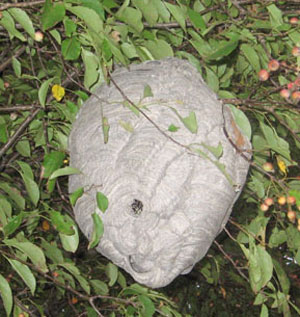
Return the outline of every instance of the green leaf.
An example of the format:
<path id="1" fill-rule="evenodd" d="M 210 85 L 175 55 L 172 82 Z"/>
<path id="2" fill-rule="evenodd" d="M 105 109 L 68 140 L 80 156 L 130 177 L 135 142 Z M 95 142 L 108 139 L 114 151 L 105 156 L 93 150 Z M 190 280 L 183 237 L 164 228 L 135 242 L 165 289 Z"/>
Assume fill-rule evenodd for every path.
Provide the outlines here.
<path id="1" fill-rule="evenodd" d="M 65 32 L 66 36 L 71 37 L 74 32 L 76 31 L 77 27 L 76 23 L 68 17 L 65 17 L 63 21 L 65 29 Z"/>
<path id="2" fill-rule="evenodd" d="M 260 127 L 264 135 L 269 147 L 274 151 L 280 154 L 285 158 L 291 161 L 289 146 L 289 143 L 282 138 L 278 137 L 278 136 L 275 130 L 262 122 L 260 122 Z"/>
<path id="3" fill-rule="evenodd" d="M 26 41 L 26 39 L 23 35 L 23 34 L 18 31 L 15 27 L 15 23 L 13 19 L 10 14 L 6 11 L 5 10 L 0 13 L 2 13 L 2 17 L 0 20 L 0 25 L 1 25 L 8 31 L 10 39 L 11 40 L 15 37 L 24 42 Z"/>
<path id="4" fill-rule="evenodd" d="M 0 292 L 5 310 L 7 316 L 10 316 L 12 310 L 13 302 L 12 292 L 9 284 L 2 274 L 0 274 Z"/>
<path id="5" fill-rule="evenodd" d="M 108 201 L 107 197 L 101 192 L 97 192 L 96 197 L 97 205 L 100 210 L 104 213 L 107 210 L 109 202 Z"/>
<path id="6" fill-rule="evenodd" d="M 62 53 L 63 57 L 67 60 L 77 60 L 80 54 L 81 45 L 79 41 L 78 41 L 76 37 L 71 37 L 73 38 L 68 38 L 62 41 L 61 48 Z"/>
<path id="7" fill-rule="evenodd" d="M 67 263 L 60 263 L 59 265 L 64 268 L 72 274 L 77 280 L 83 289 L 84 289 L 87 294 L 90 294 L 90 288 L 89 284 L 86 279 L 81 276 L 80 272 L 76 266 L 73 263 L 69 262 Z"/>
<path id="8" fill-rule="evenodd" d="M 104 295 L 108 295 L 109 293 L 109 289 L 106 283 L 100 280 L 97 280 L 93 279 L 95 280 L 90 280 L 90 283 L 94 289 L 96 293 L 97 294 Z"/>
<path id="9" fill-rule="evenodd" d="M 199 28 L 202 31 L 206 30 L 206 25 L 204 20 L 200 13 L 199 13 L 195 11 L 190 8 L 188 8 L 187 12 L 190 20 L 193 25 L 195 28 Z"/>
<path id="10" fill-rule="evenodd" d="M 64 162 L 65 155 L 63 152 L 57 151 L 52 151 L 44 156 L 44 160 L 42 164 L 43 168 L 43 170 L 42 174 L 43 178 L 47 178 L 50 177 L 51 174 L 63 165 L 63 160 Z"/>
<path id="11" fill-rule="evenodd" d="M 158 13 L 156 8 L 152 1 L 146 1 L 136 0 L 132 0 L 133 4 L 141 11 L 146 20 L 149 24 L 150 26 L 154 26 L 157 21 L 158 17 Z"/>
<path id="12" fill-rule="evenodd" d="M 69 197 L 71 205 L 74 206 L 75 206 L 77 200 L 82 196 L 84 192 L 84 188 L 82 187 L 80 187 L 71 194 L 70 195 Z"/>
<path id="13" fill-rule="evenodd" d="M 173 132 L 175 132 L 179 130 L 180 128 L 176 126 L 173 124 L 171 124 L 170 126 L 169 124 L 168 131 Z"/>
<path id="14" fill-rule="evenodd" d="M 17 77 L 20 77 L 21 75 L 21 63 L 14 57 L 12 57 L 12 64 L 14 72 Z"/>
<path id="15" fill-rule="evenodd" d="M 219 80 L 217 76 L 210 68 L 206 67 L 205 66 L 206 74 L 206 81 L 208 85 L 214 92 L 218 92 L 219 88 Z"/>
<path id="16" fill-rule="evenodd" d="M 99 244 L 100 239 L 102 236 L 104 232 L 104 228 L 102 220 L 96 212 L 95 211 L 92 215 L 93 223 L 93 230 L 91 240 L 89 243 L 88 248 L 89 249 L 93 248 Z"/>
<path id="17" fill-rule="evenodd" d="M 268 308 L 264 303 L 261 308 L 260 317 L 267 317 L 269 316 L 268 309 Z"/>
<path id="18" fill-rule="evenodd" d="M 189 116 L 185 117 L 180 117 L 181 120 L 187 129 L 191 131 L 192 133 L 196 134 L 198 130 L 198 128 L 197 119 L 194 111 L 193 111 L 189 113 Z"/>
<path id="19" fill-rule="evenodd" d="M 108 142 L 109 134 L 110 125 L 109 125 L 107 117 L 102 117 L 102 126 L 104 141 L 105 145 Z"/>
<path id="20" fill-rule="evenodd" d="M 51 78 L 43 82 L 39 89 L 38 93 L 39 101 L 42 107 L 45 107 L 46 99 L 48 92 L 49 86 L 52 82 L 54 78 Z"/>
<path id="21" fill-rule="evenodd" d="M 271 24 L 272 28 L 277 28 L 283 24 L 282 14 L 281 10 L 277 8 L 275 4 L 270 4 L 272 5 L 267 6 L 267 9 L 269 13 L 270 17 Z"/>
<path id="22" fill-rule="evenodd" d="M 253 69 L 257 72 L 259 72 L 261 68 L 260 63 L 260 61 L 257 53 L 253 47 L 251 45 L 247 44 L 242 44 L 240 47 L 241 50 L 249 62 Z"/>
<path id="23" fill-rule="evenodd" d="M 120 12 L 120 10 L 117 14 L 117 18 L 129 25 L 135 32 L 140 33 L 141 33 L 144 27 L 143 23 L 142 22 L 142 15 L 140 11 L 131 7 L 126 7 L 125 9 Z"/>
<path id="24" fill-rule="evenodd" d="M 19 161 L 20 160 L 16 161 L 19 166 L 20 166 L 22 173 L 23 174 L 27 177 L 31 179 L 35 179 L 34 178 L 33 172 L 29 164 L 25 162 Z"/>
<path id="25" fill-rule="evenodd" d="M 65 15 L 65 8 L 63 4 L 54 4 L 52 5 L 50 1 L 46 1 L 45 6 L 44 4 L 43 12 L 41 17 L 42 27 L 44 31 L 51 28 L 64 19 Z"/>
<path id="26" fill-rule="evenodd" d="M 153 40 L 155 41 L 150 40 L 144 43 L 146 47 L 154 57 L 156 59 L 162 59 L 168 57 L 173 57 L 174 55 L 173 50 L 170 44 L 163 40 L 159 39 L 157 40 Z"/>
<path id="27" fill-rule="evenodd" d="M 232 113 L 235 122 L 244 135 L 250 140 L 251 140 L 252 131 L 250 123 L 247 117 L 244 113 L 244 112 L 232 105 L 228 105 Z"/>
<path id="28" fill-rule="evenodd" d="M 282 290 L 285 295 L 288 295 L 290 290 L 290 281 L 285 271 L 282 267 L 280 263 L 274 258 L 272 258 L 272 260 L 277 277 L 280 283 L 281 287 Z"/>
<path id="29" fill-rule="evenodd" d="M 24 214 L 22 211 L 19 215 L 13 216 L 13 217 L 9 219 L 8 223 L 4 226 L 3 230 L 5 235 L 7 236 L 13 233 L 18 229 L 21 224 L 23 220 Z"/>
<path id="30" fill-rule="evenodd" d="M 19 153 L 20 154 L 25 157 L 31 157 L 31 151 L 30 144 L 28 140 L 20 140 L 16 145 L 16 149 Z"/>
<path id="31" fill-rule="evenodd" d="M 66 235 L 73 235 L 75 234 L 74 225 L 73 221 L 68 220 L 66 217 L 59 212 L 54 210 L 49 210 L 49 214 L 51 219 L 51 221 L 56 230 L 57 230 L 61 233 L 65 234 Z"/>
<path id="32" fill-rule="evenodd" d="M 209 56 L 208 57 L 209 60 L 219 60 L 224 57 L 227 56 L 233 52 L 237 47 L 239 43 L 238 37 L 235 37 L 236 39 L 230 41 L 219 45 L 218 49 Z"/>
<path id="33" fill-rule="evenodd" d="M 223 148 L 221 142 L 220 143 L 219 141 L 218 146 L 214 147 L 215 146 L 210 146 L 203 143 L 201 143 L 201 145 L 211 152 L 215 157 L 215 158 L 219 159 L 222 156 L 223 152 Z"/>
<path id="34" fill-rule="evenodd" d="M 39 188 L 35 181 L 28 177 L 22 173 L 21 174 L 22 178 L 24 182 L 26 190 L 33 204 L 36 206 L 40 198 L 40 193 Z"/>
<path id="35" fill-rule="evenodd" d="M 134 129 L 130 123 L 128 122 L 124 122 L 126 121 L 119 120 L 119 121 L 118 123 L 127 131 L 131 133 L 135 130 Z"/>
<path id="36" fill-rule="evenodd" d="M 14 239 L 4 239 L 3 242 L 8 246 L 10 246 L 15 248 L 21 251 L 30 258 L 30 259 L 34 265 L 42 271 L 46 273 L 48 270 L 46 263 L 45 257 L 43 252 L 39 247 L 28 241 L 24 242 L 20 242 L 17 240 L 13 238 Z"/>
<path id="37" fill-rule="evenodd" d="M 12 215 L 12 208 L 11 204 L 5 199 L 6 198 L 0 197 L 0 211 L 2 211 L 7 217 L 11 217 Z"/>
<path id="38" fill-rule="evenodd" d="M 103 23 L 98 14 L 92 9 L 82 6 L 75 6 L 71 7 L 68 7 L 67 10 L 71 12 L 77 16 L 85 22 L 89 29 L 97 34 L 101 34 L 103 30 Z"/>
<path id="39" fill-rule="evenodd" d="M 35 35 L 35 31 L 31 20 L 25 11 L 19 8 L 12 8 L 8 10 L 9 12 L 13 17 L 24 29 L 33 39 Z"/>
<path id="40" fill-rule="evenodd" d="M 13 187 L 10 187 L 9 183 L 2 182 L 0 184 L 0 189 L 1 189 L 7 193 L 12 200 L 16 203 L 20 210 L 25 208 L 25 199 L 21 196 L 20 191 Z"/>
<path id="41" fill-rule="evenodd" d="M 46 257 L 48 258 L 55 264 L 63 263 L 64 261 L 63 253 L 62 252 L 61 248 L 58 248 L 55 241 L 53 241 L 50 243 L 43 239 L 41 239 L 41 245 L 45 252 Z"/>
<path id="42" fill-rule="evenodd" d="M 82 54 L 82 58 L 84 65 L 85 69 L 84 78 L 84 84 L 85 88 L 90 89 L 96 82 L 99 76 L 98 70 L 99 66 L 99 62 L 97 56 L 91 52 L 82 48 L 81 50 Z"/>
<path id="43" fill-rule="evenodd" d="M 107 276 L 110 280 L 108 285 L 111 287 L 114 285 L 117 280 L 118 276 L 118 268 L 117 266 L 110 262 L 109 262 L 106 267 L 105 271 Z"/>
<path id="44" fill-rule="evenodd" d="M 71 228 L 74 230 L 74 234 L 70 235 L 59 232 L 60 239 L 62 243 L 63 248 L 68 252 L 70 252 L 75 253 L 78 247 L 79 243 L 79 238 L 77 226 L 74 222 Z M 68 221 L 72 221 L 73 220 L 69 217 L 68 216 Z"/>
<path id="45" fill-rule="evenodd" d="M 154 315 L 155 311 L 155 307 L 152 301 L 148 296 L 144 295 L 140 295 L 139 294 L 138 299 L 143 305 L 143 316 L 146 317 L 152 317 Z"/>
<path id="46" fill-rule="evenodd" d="M 9 262 L 13 268 L 18 274 L 22 279 L 26 285 L 27 285 L 31 292 L 33 296 L 36 288 L 36 280 L 34 276 L 28 266 L 16 260 L 6 258 Z"/>
<path id="47" fill-rule="evenodd" d="M 179 24 L 184 31 L 185 29 L 185 24 L 186 18 L 184 13 L 182 9 L 182 8 L 177 5 L 174 5 L 170 3 L 166 2 L 164 3 L 172 15 Z"/>
<path id="48" fill-rule="evenodd" d="M 145 85 L 144 87 L 143 98 L 149 97 L 153 97 L 153 93 L 151 87 L 149 85 Z"/>
<path id="49" fill-rule="evenodd" d="M 67 167 L 60 168 L 53 172 L 49 178 L 49 180 L 52 180 L 58 177 L 63 176 L 78 174 L 79 174 L 82 172 L 76 168 L 71 167 L 69 166 L 65 166 Z"/>

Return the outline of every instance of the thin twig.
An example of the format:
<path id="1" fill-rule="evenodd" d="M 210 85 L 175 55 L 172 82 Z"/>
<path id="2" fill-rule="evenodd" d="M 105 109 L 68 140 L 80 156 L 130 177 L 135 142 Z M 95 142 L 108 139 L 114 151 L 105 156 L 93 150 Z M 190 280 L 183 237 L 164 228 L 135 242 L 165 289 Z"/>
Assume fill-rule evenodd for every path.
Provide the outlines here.
<path id="1" fill-rule="evenodd" d="M 0 7 L 0 11 L 2 11 L 12 7 L 17 7 L 21 8 L 34 6 L 37 5 L 44 4 L 45 2 L 45 0 L 39 0 L 35 1 L 29 2 L 11 3 L 5 4 L 1 6 Z"/>
<path id="2" fill-rule="evenodd" d="M 4 62 L 0 65 L 0 72 L 1 72 L 7 67 L 11 64 L 13 57 L 17 58 L 18 57 L 25 51 L 26 47 L 25 46 L 21 46 L 23 47 L 19 48 L 13 56 L 9 58 Z M 1 11 L 1 7 L 0 9 Z"/>
<path id="3" fill-rule="evenodd" d="M 33 105 L 29 105 L 27 106 L 20 106 L 4 107 L 0 107 L 0 112 L 12 112 L 25 111 L 32 110 L 38 108 L 37 106 Z"/>
<path id="4" fill-rule="evenodd" d="M 213 242 L 217 245 L 218 248 L 225 257 L 227 259 L 231 262 L 234 267 L 243 278 L 248 282 L 249 282 L 249 279 L 248 278 L 241 270 L 236 264 L 233 260 L 224 250 L 220 244 L 216 241 Z"/>

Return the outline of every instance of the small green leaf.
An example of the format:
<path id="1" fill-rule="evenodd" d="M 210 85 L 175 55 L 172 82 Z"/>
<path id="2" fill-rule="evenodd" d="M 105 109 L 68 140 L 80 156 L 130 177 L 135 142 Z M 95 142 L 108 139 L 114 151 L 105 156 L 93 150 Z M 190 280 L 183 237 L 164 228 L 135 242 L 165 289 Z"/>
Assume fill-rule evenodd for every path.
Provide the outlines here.
<path id="1" fill-rule="evenodd" d="M 281 288 L 284 294 L 288 296 L 290 289 L 290 281 L 285 271 L 279 262 L 274 258 L 272 258 L 272 260 L 276 274 L 281 286 Z"/>
<path id="2" fill-rule="evenodd" d="M 102 127 L 104 138 L 104 143 L 106 144 L 108 142 L 109 134 L 110 125 L 109 125 L 107 117 L 102 117 Z"/>
<path id="3" fill-rule="evenodd" d="M 39 101 L 42 107 L 45 107 L 46 99 L 48 92 L 49 86 L 53 80 L 55 78 L 51 78 L 43 82 L 39 89 L 38 93 Z"/>
<path id="4" fill-rule="evenodd" d="M 63 263 L 64 261 L 63 253 L 62 252 L 61 248 L 58 248 L 55 241 L 53 241 L 50 243 L 45 240 L 41 238 L 41 245 L 45 252 L 46 257 L 48 258 L 55 264 Z"/>
<path id="5" fill-rule="evenodd" d="M 71 37 L 73 38 L 68 38 L 62 41 L 61 48 L 62 53 L 63 57 L 67 60 L 77 60 L 80 54 L 81 45 L 77 38 L 75 37 Z"/>
<path id="6" fill-rule="evenodd" d="M 26 39 L 23 35 L 22 33 L 21 33 L 16 29 L 14 20 L 8 12 L 8 11 L 3 10 L 5 11 L 0 12 L 2 13 L 2 17 L 0 20 L 0 25 L 1 25 L 8 31 L 10 39 L 11 40 L 15 37 L 24 42 L 26 41 Z"/>
<path id="7" fill-rule="evenodd" d="M 41 18 L 42 26 L 44 31 L 51 28 L 57 24 L 58 23 L 62 21 L 65 16 L 65 8 L 63 4 L 51 4 L 51 1 L 47 0 L 44 5 L 43 12 Z"/>
<path id="8" fill-rule="evenodd" d="M 74 225 L 73 221 L 66 219 L 66 217 L 59 212 L 54 210 L 49 210 L 49 214 L 51 219 L 51 221 L 56 230 L 57 230 L 61 233 L 65 234 L 66 235 L 73 235 L 75 234 Z"/>
<path id="9" fill-rule="evenodd" d="M 220 44 L 220 47 L 208 57 L 208 59 L 213 60 L 219 60 L 219 59 L 229 55 L 230 54 L 236 49 L 239 43 L 238 39 L 234 40 L 232 40 L 224 44 Z"/>
<path id="10" fill-rule="evenodd" d="M 253 69 L 257 72 L 259 72 L 261 68 L 260 63 L 260 61 L 257 53 L 253 47 L 249 44 L 242 44 L 240 47 L 241 50 L 249 62 Z"/>
<path id="11" fill-rule="evenodd" d="M 128 122 L 124 122 L 126 121 L 119 120 L 119 124 L 127 131 L 131 133 L 135 130 L 134 129 L 130 123 Z"/>
<path id="12" fill-rule="evenodd" d="M 65 155 L 63 152 L 55 151 L 51 151 L 51 152 L 47 154 L 44 156 L 44 160 L 42 164 L 43 168 L 43 172 L 42 174 L 43 178 L 47 178 L 50 177 L 51 174 L 63 165 L 63 160 L 64 162 Z"/>
<path id="13" fill-rule="evenodd" d="M 220 143 L 219 141 L 218 146 L 214 147 L 214 146 L 207 145 L 203 143 L 201 145 L 211 152 L 215 157 L 215 158 L 219 159 L 222 156 L 223 152 L 223 148 L 221 142 Z"/>
<path id="14" fill-rule="evenodd" d="M 149 85 L 145 85 L 143 94 L 143 98 L 149 97 L 153 97 L 153 93 L 151 87 Z"/>
<path id="15" fill-rule="evenodd" d="M 276 28 L 280 27 L 283 23 L 282 14 L 281 10 L 277 8 L 278 7 L 274 4 L 270 4 L 272 5 L 267 6 L 267 10 L 269 11 L 270 19 L 272 28 Z"/>
<path id="16" fill-rule="evenodd" d="M 143 305 L 143 316 L 148 317 L 152 317 L 154 315 L 155 311 L 155 307 L 152 301 L 148 296 L 144 295 L 140 295 L 139 294 L 138 299 Z"/>
<path id="17" fill-rule="evenodd" d="M 200 13 L 199 13 L 195 11 L 190 8 L 189 7 L 187 12 L 189 17 L 189 18 L 191 22 L 195 28 L 199 28 L 202 32 L 203 31 L 206 29 L 206 25 L 204 20 Z"/>
<path id="18" fill-rule="evenodd" d="M 12 292 L 9 284 L 2 274 L 0 274 L 0 292 L 5 310 L 7 316 L 10 316 L 12 309 L 13 305 L 13 301 Z"/>
<path id="19" fill-rule="evenodd" d="M 107 284 L 104 282 L 100 280 L 90 280 L 90 283 L 94 289 L 97 295 L 98 294 L 103 295 L 107 295 L 109 294 L 109 290 Z"/>
<path id="20" fill-rule="evenodd" d="M 74 234 L 72 235 L 65 234 L 60 232 L 59 234 L 62 245 L 65 251 L 75 253 L 78 247 L 79 243 L 79 238 L 78 231 L 77 227 L 75 223 L 72 223 L 74 224 L 70 227 L 74 230 Z M 69 216 L 67 220 L 71 222 L 72 220 Z"/>
<path id="21" fill-rule="evenodd" d="M 19 154 L 20 154 L 25 157 L 31 157 L 31 151 L 30 144 L 28 140 L 20 140 L 16 145 L 16 147 L 15 147 Z"/>
<path id="22" fill-rule="evenodd" d="M 96 197 L 97 205 L 100 210 L 104 213 L 107 210 L 109 202 L 108 201 L 107 197 L 101 192 L 97 192 Z"/>
<path id="23" fill-rule="evenodd" d="M 18 229 L 22 222 L 24 215 L 24 214 L 22 211 L 20 214 L 12 217 L 4 227 L 3 230 L 4 230 L 4 234 L 7 236 L 13 233 Z"/>
<path id="24" fill-rule="evenodd" d="M 31 20 L 25 11 L 19 8 L 12 8 L 8 10 L 9 12 L 13 17 L 24 29 L 33 39 L 35 35 L 35 33 L 34 28 Z"/>
<path id="25" fill-rule="evenodd" d="M 17 58 L 13 57 L 12 60 L 12 64 L 14 72 L 17 77 L 20 77 L 21 75 L 21 64 L 18 60 Z"/>
<path id="26" fill-rule="evenodd" d="M 19 166 L 20 166 L 22 173 L 23 174 L 27 177 L 33 180 L 34 178 L 34 177 L 32 169 L 28 163 L 24 162 L 17 160 L 19 161 L 16 161 Z"/>
<path id="27" fill-rule="evenodd" d="M 39 268 L 41 270 L 46 273 L 48 270 L 46 263 L 45 257 L 43 252 L 39 247 L 28 241 L 24 242 L 20 242 L 17 240 L 13 238 L 14 239 L 7 239 L 3 240 L 4 244 L 15 248 L 21 251 L 26 255 L 29 257 L 33 264 Z"/>
<path id="28" fill-rule="evenodd" d="M 108 285 L 111 287 L 114 285 L 117 280 L 118 276 L 118 267 L 112 263 L 110 262 L 109 262 L 106 267 L 106 271 L 105 269 L 106 274 L 110 280 Z"/>
<path id="29" fill-rule="evenodd" d="M 267 317 L 269 316 L 268 309 L 268 308 L 264 303 L 261 308 L 260 317 Z"/>
<path id="30" fill-rule="evenodd" d="M 24 182 L 26 190 L 33 204 L 36 206 L 40 198 L 40 193 L 39 188 L 35 181 L 22 173 L 21 174 L 22 178 Z"/>
<path id="31" fill-rule="evenodd" d="M 28 266 L 16 260 L 6 258 L 9 262 L 13 268 L 18 274 L 31 291 L 31 292 L 33 296 L 36 288 L 36 280 L 34 276 Z"/>
<path id="32" fill-rule="evenodd" d="M 20 191 L 15 188 L 10 186 L 9 184 L 4 182 L 0 182 L 0 189 L 1 189 L 6 192 L 9 196 L 16 204 L 21 210 L 25 208 L 25 199 L 21 196 Z"/>
<path id="33" fill-rule="evenodd" d="M 104 228 L 102 220 L 96 212 L 95 211 L 92 215 L 93 223 L 93 230 L 91 239 L 89 243 L 88 248 L 89 249 L 93 248 L 99 244 L 100 239 L 102 236 L 104 232 Z"/>
<path id="34" fill-rule="evenodd" d="M 135 32 L 140 33 L 141 33 L 144 27 L 143 23 L 142 22 L 142 15 L 140 11 L 134 8 L 130 7 L 129 7 L 124 8 L 120 13 L 120 9 L 118 13 L 117 12 L 117 17 L 122 21 L 129 25 Z"/>
<path id="35" fill-rule="evenodd" d="M 156 59 L 162 59 L 168 57 L 173 57 L 174 55 L 173 49 L 172 48 L 170 44 L 165 41 L 161 39 L 156 39 L 158 40 L 150 40 L 144 43 L 146 47 L 154 57 Z"/>
<path id="36" fill-rule="evenodd" d="M 90 89 L 96 82 L 99 76 L 98 67 L 99 69 L 99 61 L 95 54 L 83 48 L 81 50 L 82 54 L 82 58 L 84 65 L 85 69 L 84 78 L 84 86 L 88 89 Z"/>
<path id="37" fill-rule="evenodd" d="M 242 132 L 249 140 L 251 139 L 252 131 L 250 123 L 247 117 L 244 113 L 244 112 L 237 108 L 232 105 L 229 105 L 230 108 L 234 118 L 234 120 L 237 125 Z"/>
<path id="38" fill-rule="evenodd" d="M 176 126 L 173 124 L 171 124 L 170 126 L 169 124 L 168 131 L 173 132 L 175 132 L 179 130 L 180 128 Z"/>
<path id="39" fill-rule="evenodd" d="M 78 199 L 82 196 L 84 192 L 84 188 L 82 187 L 80 187 L 71 194 L 70 195 L 69 197 L 71 205 L 74 206 L 75 206 L 76 203 Z"/>
<path id="40" fill-rule="evenodd" d="M 179 24 L 184 31 L 186 27 L 185 24 L 186 18 L 184 13 L 181 7 L 180 6 L 171 4 L 171 3 L 166 2 L 164 3 L 172 15 Z"/>
<path id="41" fill-rule="evenodd" d="M 197 119 L 194 111 L 193 111 L 189 113 L 189 116 L 183 118 L 183 116 L 181 119 L 186 128 L 192 132 L 192 133 L 196 134 L 198 130 L 198 128 Z"/>
<path id="42" fill-rule="evenodd" d="M 89 29 L 98 35 L 102 33 L 103 31 L 103 23 L 98 14 L 92 9 L 82 6 L 74 6 L 72 7 L 68 7 L 67 9 L 74 14 L 84 21 L 86 25 L 87 25 Z"/>
<path id="43" fill-rule="evenodd" d="M 65 166 L 67 167 L 60 168 L 53 172 L 49 178 L 49 180 L 52 180 L 58 177 L 63 176 L 78 174 L 82 173 L 76 168 L 71 167 L 69 166 Z"/>

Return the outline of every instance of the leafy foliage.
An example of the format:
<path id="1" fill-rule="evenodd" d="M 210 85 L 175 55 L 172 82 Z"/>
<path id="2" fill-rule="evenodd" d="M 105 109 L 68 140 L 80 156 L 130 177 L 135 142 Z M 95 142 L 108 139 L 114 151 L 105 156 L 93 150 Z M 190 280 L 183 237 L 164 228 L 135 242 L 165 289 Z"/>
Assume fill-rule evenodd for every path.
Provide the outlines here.
<path id="1" fill-rule="evenodd" d="M 300 181 L 299 177 L 300 121 L 299 110 L 300 90 L 300 23 L 294 13 L 298 7 L 297 1 L 256 1 L 194 0 L 162 1 L 74 0 L 56 1 L 44 0 L 0 4 L 1 71 L 0 84 L 0 236 L 0 275 L 1 313 L 16 316 L 74 315 L 95 316 L 185 316 L 278 315 L 290 316 L 300 314 L 300 210 Z M 99 84 L 111 79 L 109 75 L 116 64 L 127 64 L 173 56 L 187 59 L 198 69 L 208 84 L 233 110 L 237 124 L 247 135 L 252 137 L 253 152 L 248 182 L 231 218 L 225 233 L 220 235 L 206 258 L 197 265 L 191 274 L 177 278 L 170 286 L 158 291 L 151 290 L 132 282 L 131 278 L 92 250 L 87 251 L 86 241 L 80 234 L 72 215 L 72 206 L 83 193 L 83 189 L 79 189 L 68 198 L 66 176 L 80 172 L 68 166 L 67 138 L 78 109 Z M 89 247 L 97 245 L 103 231 L 102 222 L 95 216 L 93 237 Z M 179 117 L 191 132 L 197 131 L 197 122 L 193 112 L 187 118 Z M 107 143 L 109 136 L 109 120 L 103 116 L 103 140 Z M 98 206 L 104 213 L 108 203 L 104 194 L 98 193 Z M 217 159 L 222 154 L 222 148 L 209 149 Z M 119 122 L 126 130 L 133 131 L 126 122 Z M 145 88 L 144 97 L 151 96 L 151 88 Z M 138 108 L 126 103 L 138 116 Z M 170 125 L 169 130 L 176 134 L 177 126 Z"/>

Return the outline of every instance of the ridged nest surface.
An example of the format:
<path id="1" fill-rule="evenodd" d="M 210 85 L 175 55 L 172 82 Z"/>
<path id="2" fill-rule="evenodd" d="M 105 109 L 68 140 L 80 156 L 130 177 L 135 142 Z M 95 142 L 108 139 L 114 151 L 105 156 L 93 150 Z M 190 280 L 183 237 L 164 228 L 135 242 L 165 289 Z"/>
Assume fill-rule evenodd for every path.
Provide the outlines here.
<path id="1" fill-rule="evenodd" d="M 71 166 L 78 168 L 82 172 L 69 178 L 69 189 L 71 193 L 80 187 L 84 188 L 84 194 L 78 199 L 74 208 L 76 220 L 84 234 L 90 239 L 93 229 L 93 221 L 91 215 L 96 211 L 102 219 L 104 226 L 104 233 L 96 249 L 110 260 L 130 273 L 136 281 L 153 288 L 162 287 L 170 283 L 176 276 L 190 272 L 194 265 L 204 256 L 217 235 L 225 226 L 234 203 L 238 197 L 246 179 L 249 163 L 244 156 L 249 157 L 250 143 L 236 124 L 228 107 L 221 104 L 214 93 L 204 82 L 200 74 L 189 62 L 174 58 L 147 62 L 114 71 L 112 77 L 122 93 L 113 84 L 101 86 L 89 100 L 83 105 L 73 126 L 69 141 L 70 159 Z M 97 208 L 96 192 L 102 192 L 109 200 L 108 210 L 104 213 Z M 104 143 L 103 117 L 107 118 L 109 127 L 108 142 Z M 146 114 L 147 118 L 130 104 L 129 99 Z M 197 122 L 196 126 L 189 128 L 191 122 Z"/>

